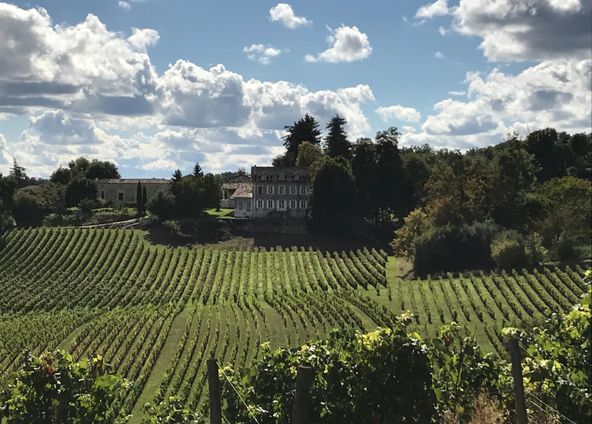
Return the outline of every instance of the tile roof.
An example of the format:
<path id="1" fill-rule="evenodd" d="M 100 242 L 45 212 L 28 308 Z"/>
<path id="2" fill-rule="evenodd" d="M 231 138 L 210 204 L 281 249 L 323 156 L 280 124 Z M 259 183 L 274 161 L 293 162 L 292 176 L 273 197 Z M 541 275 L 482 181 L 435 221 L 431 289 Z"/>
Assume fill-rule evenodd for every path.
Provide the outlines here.
<path id="1" fill-rule="evenodd" d="M 98 180 L 98 183 L 109 184 L 138 184 L 138 182 L 141 184 L 166 184 L 171 183 L 169 179 L 150 178 L 148 179 L 104 179 Z"/>

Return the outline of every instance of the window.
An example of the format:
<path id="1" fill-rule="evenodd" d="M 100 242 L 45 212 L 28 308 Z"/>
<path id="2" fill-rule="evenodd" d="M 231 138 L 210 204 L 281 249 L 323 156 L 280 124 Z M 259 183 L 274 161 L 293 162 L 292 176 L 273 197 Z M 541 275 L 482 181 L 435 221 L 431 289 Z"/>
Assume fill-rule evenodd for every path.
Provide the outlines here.
<path id="1" fill-rule="evenodd" d="M 267 203 L 267 208 L 269 209 L 273 209 L 273 200 L 268 200 Z"/>
<path id="2" fill-rule="evenodd" d="M 243 209 L 243 202 L 239 202 L 238 207 L 238 209 Z"/>
<path id="3" fill-rule="evenodd" d="M 263 186 L 258 186 L 258 193 L 259 195 L 263 195 Z"/>
<path id="4" fill-rule="evenodd" d="M 285 187 L 286 186 L 282 185 L 280 186 L 279 187 L 279 194 L 281 195 L 285 195 Z"/>
<path id="5" fill-rule="evenodd" d="M 102 189 L 100 193 L 101 199 L 105 199 L 105 191 L 103 190 Z"/>
<path id="6" fill-rule="evenodd" d="M 290 188 L 290 194 L 293 195 L 297 194 L 297 189 L 295 185 L 291 185 Z"/>
<path id="7" fill-rule="evenodd" d="M 251 203 L 252 202 L 248 201 L 246 203 L 246 209 L 250 211 L 251 209 Z"/>
<path id="8" fill-rule="evenodd" d="M 122 192 L 118 192 L 118 200 L 120 201 L 124 201 L 124 193 Z"/>
<path id="9" fill-rule="evenodd" d="M 269 195 L 273 195 L 274 193 L 274 187 L 272 185 L 268 185 L 267 188 L 267 194 Z"/>
<path id="10" fill-rule="evenodd" d="M 301 185 L 303 186 L 300 186 L 300 194 L 303 195 L 307 194 L 307 187 L 305 185 Z"/>
<path id="11" fill-rule="evenodd" d="M 266 177 L 265 175 L 265 180 L 270 181 L 271 181 L 272 178 L 271 175 L 267 175 Z"/>
<path id="12" fill-rule="evenodd" d="M 258 200 L 257 203 L 257 208 L 262 209 L 264 206 L 263 200 Z"/>
<path id="13" fill-rule="evenodd" d="M 296 200 L 291 200 L 290 203 L 290 207 L 291 209 L 295 209 L 297 208 L 297 204 Z"/>
<path id="14" fill-rule="evenodd" d="M 279 203 L 279 204 L 278 208 L 281 209 L 285 209 L 285 202 L 284 200 L 280 200 Z"/>
<path id="15" fill-rule="evenodd" d="M 306 209 L 307 207 L 307 201 L 303 200 L 301 201 L 300 202 L 300 208 L 302 209 Z"/>

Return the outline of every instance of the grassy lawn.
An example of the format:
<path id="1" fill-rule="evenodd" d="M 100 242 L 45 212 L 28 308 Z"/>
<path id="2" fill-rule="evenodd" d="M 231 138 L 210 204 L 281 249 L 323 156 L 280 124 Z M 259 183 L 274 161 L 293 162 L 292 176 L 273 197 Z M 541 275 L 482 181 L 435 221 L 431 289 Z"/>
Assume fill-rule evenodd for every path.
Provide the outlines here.
<path id="1" fill-rule="evenodd" d="M 226 208 L 222 208 L 218 210 L 215 208 L 209 208 L 211 209 L 206 209 L 205 212 L 211 216 L 221 218 L 226 218 L 233 217 L 233 215 L 234 209 Z"/>

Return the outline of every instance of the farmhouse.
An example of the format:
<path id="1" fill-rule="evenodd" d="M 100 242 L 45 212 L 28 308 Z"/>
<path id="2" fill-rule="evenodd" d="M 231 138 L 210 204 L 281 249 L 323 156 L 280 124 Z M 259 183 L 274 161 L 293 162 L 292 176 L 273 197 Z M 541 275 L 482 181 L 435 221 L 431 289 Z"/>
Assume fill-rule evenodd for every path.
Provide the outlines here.
<path id="1" fill-rule="evenodd" d="M 309 175 L 307 167 L 260 167 L 254 166 L 251 170 L 251 175 L 253 188 L 252 201 L 252 216 L 256 218 L 261 218 L 266 217 L 272 214 L 280 215 L 291 218 L 302 218 L 306 217 L 308 208 L 308 199 L 310 191 Z"/>
<path id="2" fill-rule="evenodd" d="M 137 192 L 138 181 L 144 189 L 146 188 L 147 199 L 149 199 L 157 192 L 169 189 L 170 180 L 153 178 L 151 179 L 108 179 L 96 180 L 97 189 L 99 198 L 104 200 L 116 206 L 130 205 L 134 205 L 138 202 L 136 198 Z"/>
<path id="3" fill-rule="evenodd" d="M 233 178 L 227 182 L 222 185 L 222 197 L 220 206 L 223 208 L 236 208 L 236 201 L 237 196 L 244 196 L 248 191 L 252 191 L 251 178 L 246 175 L 240 175 Z"/>

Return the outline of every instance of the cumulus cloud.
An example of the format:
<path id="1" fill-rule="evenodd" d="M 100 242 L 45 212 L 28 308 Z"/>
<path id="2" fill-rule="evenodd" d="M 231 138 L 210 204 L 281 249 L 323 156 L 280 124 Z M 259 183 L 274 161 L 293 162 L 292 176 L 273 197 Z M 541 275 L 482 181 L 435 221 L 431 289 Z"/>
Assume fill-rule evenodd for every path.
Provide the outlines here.
<path id="1" fill-rule="evenodd" d="M 462 0 L 453 12 L 455 29 L 463 34 L 482 37 L 480 47 L 488 59 L 494 61 L 518 61 L 541 60 L 572 57 L 587 58 L 591 57 L 592 25 L 592 2 L 585 0 Z"/>
<path id="2" fill-rule="evenodd" d="M 342 26 L 331 32 L 327 38 L 327 42 L 331 47 L 324 51 L 316 55 L 305 55 L 305 61 L 312 62 L 322 61 L 335 63 L 340 62 L 350 62 L 365 59 L 371 54 L 372 48 L 366 34 L 362 32 L 355 26 Z"/>
<path id="3" fill-rule="evenodd" d="M 69 108 L 76 104 L 83 105 L 87 97 L 97 97 L 134 100 L 146 103 L 153 92 L 156 76 L 146 49 L 158 40 L 158 33 L 150 29 L 134 29 L 132 35 L 127 38 L 122 34 L 109 31 L 95 15 L 88 15 L 84 21 L 74 26 L 53 25 L 50 17 L 44 9 L 24 9 L 5 3 L 0 3 L 0 54 L 0 80 L 0 104 L 3 108 L 46 107 Z"/>
<path id="4" fill-rule="evenodd" d="M 123 9 L 128 11 L 131 10 L 131 4 L 125 1 L 120 1 L 122 0 L 118 1 L 118 6 Z"/>
<path id="5" fill-rule="evenodd" d="M 246 53 L 248 59 L 254 61 L 258 62 L 263 65 L 268 65 L 271 63 L 271 59 L 278 56 L 282 53 L 282 50 L 274 47 L 270 45 L 258 44 L 252 44 L 243 48 L 243 52 Z"/>
<path id="6" fill-rule="evenodd" d="M 442 60 L 447 58 L 446 57 L 442 52 L 438 51 L 434 54 L 434 58 Z"/>
<path id="7" fill-rule="evenodd" d="M 447 0 L 437 0 L 433 3 L 430 3 L 422 6 L 416 11 L 415 17 L 419 19 L 430 19 L 439 16 L 449 15 L 449 10 Z"/>
<path id="8" fill-rule="evenodd" d="M 463 148 L 478 147 L 502 140 L 507 133 L 515 131 L 523 135 L 530 131 L 538 128 L 551 127 L 570 132 L 589 131 L 592 114 L 589 106 L 592 102 L 591 88 L 592 60 L 554 60 L 546 61 L 525 70 L 516 75 L 509 75 L 495 69 L 485 76 L 478 73 L 468 73 L 466 79 L 468 99 L 464 101 L 447 98 L 435 104 L 433 114 L 427 117 L 421 127 L 422 131 L 415 134 L 407 134 L 402 138 L 406 144 L 420 144 L 428 142 L 437 146 L 452 148 Z"/>
<path id="9" fill-rule="evenodd" d="M 279 3 L 275 6 L 269 10 L 269 17 L 271 21 L 279 22 L 287 28 L 291 29 L 295 29 L 299 27 L 309 25 L 313 22 L 307 19 L 308 18 L 296 16 L 290 4 L 284 3 Z"/>
<path id="10" fill-rule="evenodd" d="M 384 122 L 388 122 L 394 120 L 398 120 L 410 122 L 418 122 L 421 118 L 421 113 L 414 108 L 410 107 L 405 107 L 401 105 L 392 105 L 394 106 L 381 107 L 377 108 L 376 112 L 379 116 Z"/>

